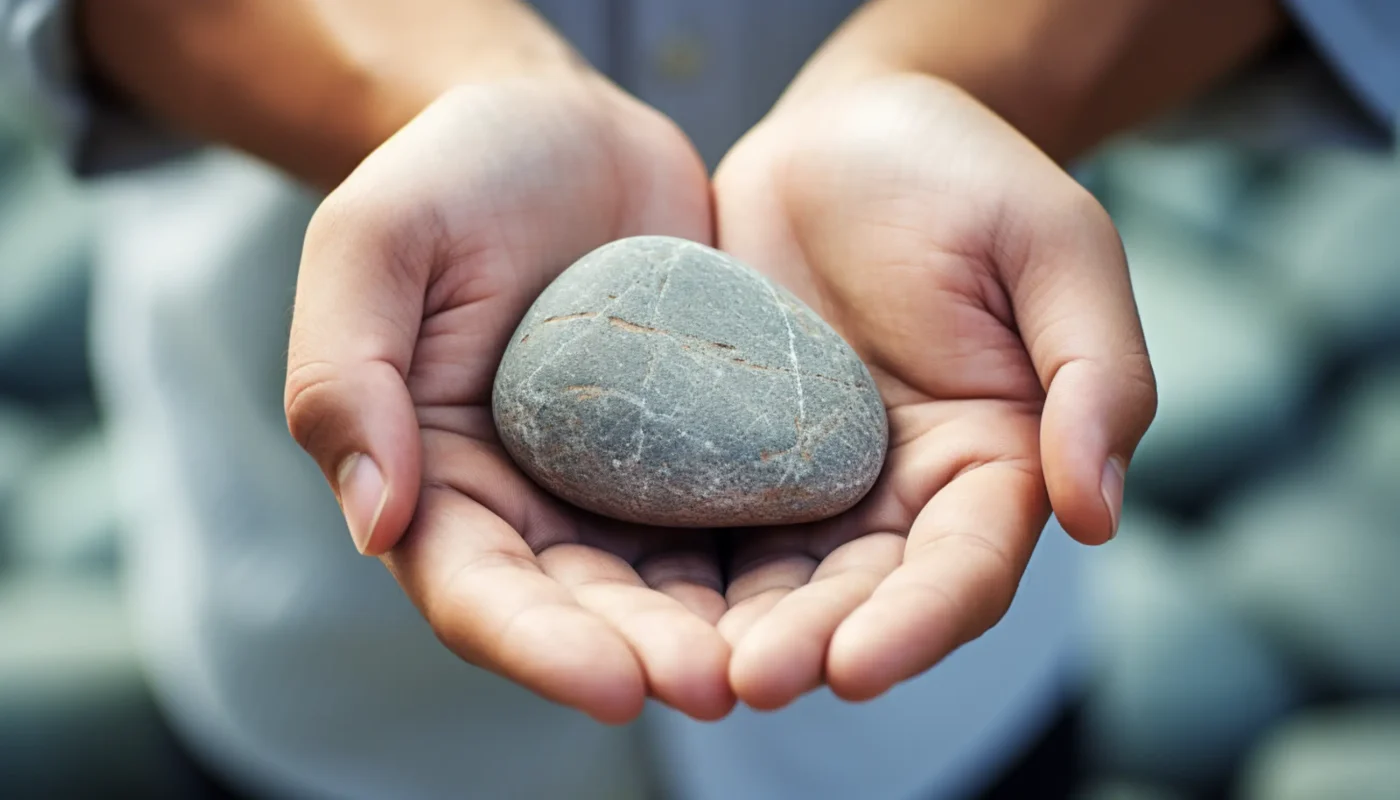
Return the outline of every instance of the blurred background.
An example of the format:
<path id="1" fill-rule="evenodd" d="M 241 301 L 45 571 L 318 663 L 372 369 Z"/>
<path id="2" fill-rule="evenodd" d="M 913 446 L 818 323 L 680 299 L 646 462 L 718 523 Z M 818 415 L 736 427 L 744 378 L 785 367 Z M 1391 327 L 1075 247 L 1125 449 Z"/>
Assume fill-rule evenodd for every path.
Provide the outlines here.
<path id="1" fill-rule="evenodd" d="M 1400 798 L 1400 307 L 1400 161 L 1390 154 L 1326 151 L 1280 154 L 1214 144 L 1126 140 L 1108 147 L 1081 173 L 1116 219 L 1125 241 L 1161 392 L 1160 414 L 1134 462 L 1120 537 L 1094 553 L 1087 601 L 1093 664 L 1085 748 L 1092 776 L 1083 796 L 1100 800 L 1213 797 L 1282 800 Z M 177 783 L 178 764 L 144 691 L 118 588 L 111 474 L 86 368 L 90 208 L 52 154 L 37 145 L 17 104 L 0 95 L 0 785 L 47 785 L 42 774 L 72 764 L 100 765 L 133 792 L 151 796 Z"/>

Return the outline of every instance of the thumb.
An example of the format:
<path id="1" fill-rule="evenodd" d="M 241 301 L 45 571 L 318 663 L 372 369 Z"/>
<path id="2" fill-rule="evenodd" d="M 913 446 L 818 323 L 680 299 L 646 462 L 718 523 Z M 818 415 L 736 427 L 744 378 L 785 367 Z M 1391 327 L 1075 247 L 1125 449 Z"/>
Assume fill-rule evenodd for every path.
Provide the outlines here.
<path id="1" fill-rule="evenodd" d="M 1092 196 L 1075 184 L 1071 202 L 1062 203 L 1040 219 L 1052 222 L 1029 235 L 1026 257 L 1011 286 L 1017 324 L 1046 394 L 1041 425 L 1041 456 L 1046 485 L 1054 511 L 1066 531 L 1084 544 L 1099 544 L 1115 536 L 1120 519 L 1126 473 L 1134 451 L 1155 414 L 1157 399 L 1155 382 L 1133 296 L 1121 240 L 1107 214 Z"/>
<path id="2" fill-rule="evenodd" d="M 394 204 L 356 192 L 352 179 L 324 201 L 308 228 L 300 267 L 290 339 L 285 405 L 290 434 L 318 463 L 336 493 L 357 549 L 367 555 L 379 555 L 395 546 L 413 516 L 420 487 L 421 447 L 416 414 L 406 381 L 423 311 L 423 299 L 430 261 L 423 253 L 406 252 L 400 243 L 424 240 L 405 234 L 407 204 Z"/>

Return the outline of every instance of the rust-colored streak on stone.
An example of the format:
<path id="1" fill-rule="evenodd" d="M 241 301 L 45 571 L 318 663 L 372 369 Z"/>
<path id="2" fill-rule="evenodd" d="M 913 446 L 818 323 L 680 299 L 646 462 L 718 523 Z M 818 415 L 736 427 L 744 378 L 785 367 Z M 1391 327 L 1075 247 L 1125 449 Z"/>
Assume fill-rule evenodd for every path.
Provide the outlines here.
<path id="1" fill-rule="evenodd" d="M 615 316 L 610 316 L 607 321 L 613 326 L 632 333 L 669 335 L 669 331 L 638 324 Z"/>
<path id="2" fill-rule="evenodd" d="M 605 388 L 597 385 L 571 385 L 564 388 L 567 391 L 573 393 L 576 399 L 581 401 L 597 399 L 609 393 Z"/>
<path id="3" fill-rule="evenodd" d="M 541 324 L 552 324 L 592 318 L 598 316 L 597 312 L 580 312 L 566 315 L 550 317 L 544 320 Z"/>
<path id="4" fill-rule="evenodd" d="M 611 325 L 631 333 L 647 335 L 659 335 L 674 338 L 682 342 L 681 348 L 687 350 L 691 349 L 689 344 L 698 344 L 706 347 L 729 351 L 734 351 L 738 349 L 736 346 L 683 334 L 678 334 L 672 331 L 640 324 L 615 316 L 611 316 L 607 318 Z"/>

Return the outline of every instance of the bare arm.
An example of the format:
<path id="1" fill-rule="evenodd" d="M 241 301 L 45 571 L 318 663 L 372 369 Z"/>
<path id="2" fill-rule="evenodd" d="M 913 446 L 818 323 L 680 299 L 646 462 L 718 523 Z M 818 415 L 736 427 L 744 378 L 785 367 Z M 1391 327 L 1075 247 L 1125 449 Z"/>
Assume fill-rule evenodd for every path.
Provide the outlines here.
<path id="1" fill-rule="evenodd" d="M 997 112 L 1058 160 L 1070 159 L 1108 136 L 1189 100 L 1263 52 L 1285 30 L 1285 17 L 1274 0 L 872 0 L 852 17 L 815 57 L 791 90 L 795 94 L 872 74 L 899 71 L 929 73 L 960 86 Z"/>
<path id="2" fill-rule="evenodd" d="M 566 44 L 518 0 L 228 0 L 208 3 L 183 0 L 89 0 L 79 5 L 77 23 L 89 64 L 98 77 L 145 110 L 182 131 L 248 151 L 323 189 L 337 185 L 365 156 L 453 84 L 499 77 L 583 70 Z"/>

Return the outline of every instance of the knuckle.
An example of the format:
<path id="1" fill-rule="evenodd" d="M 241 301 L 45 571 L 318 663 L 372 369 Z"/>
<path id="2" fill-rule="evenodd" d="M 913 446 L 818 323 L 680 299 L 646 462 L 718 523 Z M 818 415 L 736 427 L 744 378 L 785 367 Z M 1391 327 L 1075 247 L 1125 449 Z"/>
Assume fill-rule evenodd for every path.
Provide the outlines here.
<path id="1" fill-rule="evenodd" d="M 336 419 L 340 417 L 343 393 L 339 391 L 340 381 L 332 365 L 326 362 L 311 361 L 299 364 L 290 369 L 287 378 L 284 406 L 289 431 L 298 444 L 327 468 L 327 460 L 338 454 L 327 452 Z"/>
<path id="2" fill-rule="evenodd" d="M 1048 218 L 1055 223 L 1046 229 L 1059 239 L 1061 245 L 1077 251 L 1085 249 L 1104 252 L 1115 251 L 1122 252 L 1123 247 L 1120 234 L 1110 214 L 1094 194 L 1079 183 L 1067 179 L 1064 193 L 1056 193 L 1053 209 Z"/>
<path id="3" fill-rule="evenodd" d="M 1092 192 L 1077 182 L 1069 182 L 1067 186 L 1068 192 L 1061 205 L 1065 212 L 1074 219 L 1081 221 L 1091 226 L 1099 233 L 1110 232 L 1116 237 L 1117 231 L 1108 212 Z"/>
<path id="4" fill-rule="evenodd" d="M 974 595 L 981 599 L 973 615 L 974 632 L 979 634 L 995 625 L 1005 616 L 1013 601 L 1019 585 L 1022 568 L 1012 562 L 1011 558 L 1000 549 L 992 545 L 980 536 L 964 535 L 959 538 L 972 567 Z"/>
<path id="5" fill-rule="evenodd" d="M 358 184 L 363 182 L 353 175 L 325 197 L 314 212 L 308 224 L 305 236 L 305 248 L 311 249 L 339 239 L 349 232 L 362 233 L 371 229 L 377 219 L 382 218 L 374 193 L 360 190 Z"/>
<path id="6" fill-rule="evenodd" d="M 1134 432 L 1138 439 L 1142 436 L 1155 418 L 1159 402 L 1158 388 L 1155 373 L 1145 348 L 1128 354 L 1122 358 L 1118 368 L 1123 380 L 1123 398 L 1126 407 L 1133 412 Z"/>

